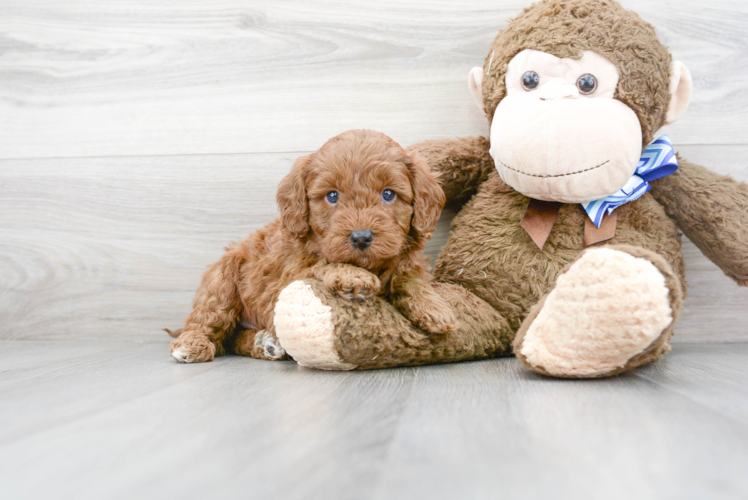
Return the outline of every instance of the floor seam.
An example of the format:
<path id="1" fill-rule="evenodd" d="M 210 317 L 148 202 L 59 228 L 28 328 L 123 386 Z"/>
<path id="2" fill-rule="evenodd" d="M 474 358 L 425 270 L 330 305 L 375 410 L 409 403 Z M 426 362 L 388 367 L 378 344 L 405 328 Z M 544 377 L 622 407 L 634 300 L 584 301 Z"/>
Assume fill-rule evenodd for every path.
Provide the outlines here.
<path id="1" fill-rule="evenodd" d="M 685 393 L 666 384 L 657 381 L 642 374 L 632 373 L 632 375 L 643 381 L 654 385 L 668 391 L 689 401 L 696 404 L 700 407 L 728 419 L 733 422 L 738 424 L 742 427 L 748 429 L 748 421 L 740 417 L 709 405 Z"/>

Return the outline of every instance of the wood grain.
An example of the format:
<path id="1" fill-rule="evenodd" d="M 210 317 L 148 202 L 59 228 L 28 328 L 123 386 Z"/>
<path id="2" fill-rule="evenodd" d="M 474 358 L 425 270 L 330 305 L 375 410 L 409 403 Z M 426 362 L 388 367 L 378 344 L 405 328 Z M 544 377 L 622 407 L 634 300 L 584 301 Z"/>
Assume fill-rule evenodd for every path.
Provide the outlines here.
<path id="1" fill-rule="evenodd" d="M 241 0 L 163 2 L 78 0 L 74 2 L 3 0 L 0 21 L 0 158 L 209 154 L 308 151 L 345 129 L 366 127 L 380 130 L 405 143 L 486 132 L 486 124 L 466 89 L 466 76 L 471 67 L 481 65 L 496 31 L 531 2 L 522 0 L 460 2 L 452 0 L 362 0 L 358 2 Z M 695 86 L 694 101 L 685 117 L 668 130 L 679 144 L 744 144 L 748 127 L 748 36 L 745 3 L 741 0 L 658 2 L 630 0 L 622 2 L 658 27 L 661 38 L 692 71 Z"/>
<path id="2" fill-rule="evenodd" d="M 181 326 L 204 268 L 220 256 L 226 244 L 244 237 L 276 217 L 275 192 L 278 181 L 287 173 L 297 154 L 259 154 L 255 155 L 176 156 L 39 160 L 0 160 L 0 339 L 34 339 L 95 338 L 127 336 L 146 338 L 165 335 L 160 328 Z M 674 341 L 731 341 L 748 338 L 747 289 L 742 289 L 726 277 L 688 241 L 684 247 L 691 289 Z M 748 169 L 743 160 L 748 154 L 748 147 L 694 146 L 680 148 L 685 157 L 748 181 Z M 433 258 L 446 240 L 453 214 L 445 213 L 427 250 Z"/>
<path id="3" fill-rule="evenodd" d="M 207 364 L 180 366 L 168 357 L 168 338 L 160 328 L 180 326 L 204 267 L 219 257 L 225 244 L 243 237 L 275 218 L 275 188 L 295 158 L 347 128 L 380 129 L 405 145 L 425 140 L 487 133 L 485 121 L 466 89 L 467 71 L 481 64 L 495 32 L 531 0 L 431 0 L 285 1 L 0 0 L 0 498 L 88 499 L 199 497 L 319 499 L 550 498 L 748 498 L 748 394 L 745 387 L 748 353 L 748 289 L 739 289 L 688 241 L 684 245 L 690 291 L 671 353 L 659 362 L 616 379 L 592 381 L 549 380 L 522 370 L 515 359 L 358 373 L 330 373 L 303 369 L 291 362 L 266 362 L 229 356 Z M 666 129 L 687 159 L 748 181 L 748 5 L 742 0 L 623 1 L 656 26 L 663 40 L 694 75 L 694 100 L 683 120 Z M 445 213 L 428 251 L 434 257 L 446 239 L 453 214 Z"/>
<path id="4" fill-rule="evenodd" d="M 296 155 L 275 154 L 172 157 L 5 161 L 0 168 L 0 290 L 0 338 L 64 338 L 71 335 L 90 337 L 121 335 L 145 336 L 158 334 L 160 328 L 181 325 L 204 268 L 219 258 L 228 243 L 243 238 L 274 218 L 276 210 L 274 200 L 277 183 L 288 171 Z"/>
<path id="5" fill-rule="evenodd" d="M 330 2 L 220 0 L 216 2 L 77 1 L 73 2 L 2 0 L 0 22 L 0 339 L 47 339 L 123 337 L 150 338 L 182 323 L 203 269 L 221 254 L 223 246 L 261 227 L 275 216 L 274 188 L 298 155 L 316 149 L 330 136 L 351 127 L 379 128 L 405 145 L 427 139 L 486 133 L 486 123 L 464 87 L 468 69 L 481 62 L 496 31 L 528 4 L 525 0 L 461 2 L 440 0 Z M 685 61 L 694 75 L 695 99 L 683 120 L 666 129 L 688 159 L 747 181 L 746 155 L 748 60 L 745 4 L 739 1 L 658 3 L 636 0 L 623 3 L 654 23 L 676 57 Z M 675 341 L 730 341 L 747 338 L 745 305 L 748 297 L 688 243 L 684 246 L 692 288 Z M 445 214 L 428 251 L 434 257 L 447 237 L 451 214 Z"/>
<path id="6" fill-rule="evenodd" d="M 12 360 L 14 372 L 25 371 L 30 377 L 0 386 L 0 488 L 3 498 L 110 499 L 138 498 L 369 499 L 499 498 L 643 498 L 745 498 L 748 493 L 748 430 L 746 389 L 748 344 L 683 345 L 648 369 L 612 379 L 588 381 L 553 380 L 528 373 L 512 358 L 449 365 L 349 373 L 306 370 L 290 362 L 270 362 L 230 356 L 206 364 L 180 365 L 167 358 L 167 340 L 139 343 L 113 341 L 0 341 L 0 368 Z M 53 360 L 61 345 L 81 347 L 80 357 Z"/>

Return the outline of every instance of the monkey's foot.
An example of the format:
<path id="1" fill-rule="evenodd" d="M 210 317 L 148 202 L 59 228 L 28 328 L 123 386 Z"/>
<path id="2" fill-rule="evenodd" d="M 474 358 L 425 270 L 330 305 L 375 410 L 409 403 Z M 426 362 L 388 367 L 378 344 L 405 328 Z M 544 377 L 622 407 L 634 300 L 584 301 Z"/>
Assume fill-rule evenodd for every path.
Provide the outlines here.
<path id="1" fill-rule="evenodd" d="M 572 378 L 591 378 L 611 376 L 655 360 L 671 349 L 668 342 L 682 302 L 682 293 L 678 281 L 667 262 L 655 253 L 636 247 L 620 245 L 588 249 L 558 278 L 555 288 L 531 310 L 518 332 L 514 342 L 514 351 L 521 363 L 530 369 L 550 376 Z"/>
<path id="2" fill-rule="evenodd" d="M 356 365 L 344 362 L 336 344 L 337 331 L 333 319 L 333 308 L 325 303 L 315 294 L 315 290 L 309 284 L 302 281 L 294 281 L 281 292 L 275 310 L 275 321 L 276 332 L 287 352 L 302 366 L 327 370 L 355 370 Z"/>

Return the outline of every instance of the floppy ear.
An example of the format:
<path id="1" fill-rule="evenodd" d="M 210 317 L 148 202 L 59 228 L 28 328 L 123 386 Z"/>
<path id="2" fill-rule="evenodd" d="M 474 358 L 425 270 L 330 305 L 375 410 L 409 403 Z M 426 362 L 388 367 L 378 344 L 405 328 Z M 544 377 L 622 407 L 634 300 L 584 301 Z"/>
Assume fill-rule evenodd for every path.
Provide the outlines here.
<path id="1" fill-rule="evenodd" d="M 308 216 L 308 202 L 305 184 L 306 168 L 310 161 L 310 154 L 297 159 L 291 171 L 279 184 L 276 197 L 280 212 L 281 221 L 285 228 L 294 236 L 298 238 L 302 237 L 309 231 Z"/>
<path id="2" fill-rule="evenodd" d="M 426 239 L 430 239 L 435 228 L 446 200 L 445 194 L 439 185 L 426 160 L 416 152 L 409 152 L 411 162 L 408 166 L 411 174 L 411 183 L 414 194 L 412 205 L 414 210 L 412 222 L 412 227 Z"/>

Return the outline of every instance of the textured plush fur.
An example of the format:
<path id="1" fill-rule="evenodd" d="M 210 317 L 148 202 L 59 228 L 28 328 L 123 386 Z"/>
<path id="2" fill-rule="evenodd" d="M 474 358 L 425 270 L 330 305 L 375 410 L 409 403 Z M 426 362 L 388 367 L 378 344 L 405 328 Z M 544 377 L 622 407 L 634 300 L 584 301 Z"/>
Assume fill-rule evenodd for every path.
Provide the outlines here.
<path id="1" fill-rule="evenodd" d="M 669 102 L 669 67 L 672 59 L 667 49 L 657 38 L 654 27 L 640 18 L 636 13 L 623 9 L 617 2 L 610 0 L 555 0 L 538 3 L 526 9 L 496 36 L 485 59 L 483 84 L 484 108 L 490 124 L 498 104 L 506 94 L 505 75 L 509 63 L 514 56 L 526 48 L 548 53 L 560 58 L 580 58 L 584 50 L 595 51 L 617 66 L 620 78 L 615 98 L 627 105 L 637 114 L 642 128 L 642 147 L 648 145 L 654 137 L 654 133 L 664 124 Z"/>
<path id="2" fill-rule="evenodd" d="M 332 308 L 324 304 L 322 300 L 316 296 L 311 286 L 303 281 L 294 281 L 281 292 L 276 306 L 274 319 L 279 330 L 291 332 L 282 339 L 287 350 L 297 353 L 298 361 L 301 366 L 310 366 L 321 369 L 334 370 L 349 370 L 357 367 L 353 364 L 343 362 L 337 350 Z"/>
<path id="3" fill-rule="evenodd" d="M 447 141 L 441 140 L 423 142 L 409 149 L 418 153 L 425 159 L 433 170 L 440 173 L 439 181 L 445 191 L 448 207 L 459 208 L 475 194 L 477 187 L 485 181 L 490 173 L 495 171 L 493 160 L 485 154 L 490 148 L 489 139 L 484 137 L 471 137 L 455 141 L 451 140 Z"/>
<path id="4" fill-rule="evenodd" d="M 736 181 L 731 177 L 718 174 L 680 158 L 679 162 L 680 168 L 676 173 L 653 182 L 652 194 L 687 237 L 711 260 L 721 268 L 725 274 L 742 286 L 748 286 L 748 184 Z"/>
<path id="5" fill-rule="evenodd" d="M 566 272 L 585 253 L 584 228 L 587 216 L 579 204 L 562 205 L 552 232 L 541 250 L 519 224 L 530 200 L 504 183 L 495 170 L 486 137 L 431 141 L 413 146 L 409 150 L 426 158 L 453 206 L 464 205 L 453 222 L 452 233 L 436 261 L 435 288 L 448 302 L 458 304 L 460 322 L 456 331 L 437 339 L 422 335 L 384 301 L 357 305 L 354 311 L 312 279 L 306 282 L 330 310 L 336 359 L 359 368 L 378 368 L 397 365 L 445 362 L 511 353 L 509 341 L 522 363 L 538 373 L 564 377 L 600 377 L 618 374 L 655 360 L 670 349 L 668 342 L 687 290 L 679 229 L 698 245 L 704 253 L 740 285 L 748 285 L 748 186 L 683 160 L 677 173 L 653 182 L 651 192 L 616 209 L 617 227 L 615 238 L 592 246 L 613 248 L 652 263 L 663 278 L 668 291 L 669 312 L 653 311 L 661 325 L 670 322 L 650 345 L 618 364 L 582 374 L 574 368 L 572 355 L 570 369 L 563 373 L 530 363 L 521 353 L 524 336 L 542 310 L 560 275 Z M 633 109 L 641 123 L 644 147 L 664 123 L 670 99 L 668 83 L 671 56 L 655 35 L 653 27 L 611 0 L 549 0 L 528 8 L 499 33 L 486 57 L 484 66 L 483 97 L 489 124 L 505 92 L 504 76 L 508 62 L 523 49 L 536 49 L 561 57 L 579 58 L 584 50 L 594 50 L 615 64 L 621 77 L 614 97 Z M 594 294 L 594 287 L 580 287 L 580 293 Z M 611 359 L 606 352 L 599 359 Z"/>
<path id="6" fill-rule="evenodd" d="M 453 221 L 453 230 L 437 261 L 435 272 L 437 279 L 462 285 L 490 304 L 506 318 L 513 329 L 518 329 L 529 309 L 551 290 L 561 272 L 579 257 L 584 248 L 584 221 L 587 216 L 580 205 L 565 204 L 561 208 L 552 231 L 543 249 L 539 249 L 519 223 L 530 200 L 505 184 L 495 171 Z M 617 234 L 608 244 L 626 244 L 650 250 L 662 256 L 679 277 L 685 289 L 684 269 L 677 227 L 650 194 L 640 199 L 617 208 Z"/>
<path id="7" fill-rule="evenodd" d="M 172 355 L 181 361 L 192 362 L 210 361 L 228 348 L 236 353 L 266 359 L 280 359 L 284 356 L 275 340 L 274 309 L 280 291 L 295 280 L 313 277 L 319 279 L 327 290 L 347 300 L 364 300 L 378 295 L 389 301 L 411 321 L 430 332 L 442 334 L 455 330 L 456 318 L 451 306 L 433 290 L 426 258 L 422 252 L 426 240 L 432 233 L 445 201 L 444 195 L 424 160 L 415 153 L 407 153 L 390 138 L 378 132 L 358 130 L 344 133 L 328 141 L 319 151 L 299 159 L 288 176 L 280 183 L 277 195 L 281 217 L 245 240 L 229 247 L 223 257 L 206 272 L 193 302 L 193 309 L 171 346 Z M 371 245 L 363 249 L 351 244 L 351 232 L 366 229 L 374 234 Z M 381 195 L 386 188 L 397 193 L 394 201 L 385 201 Z M 325 197 L 333 190 L 339 194 L 334 204 Z"/>
<path id="8" fill-rule="evenodd" d="M 303 366 L 325 369 L 372 369 L 473 360 L 511 354 L 510 346 L 513 335 L 505 320 L 490 306 L 460 286 L 434 282 L 434 289 L 447 302 L 456 306 L 457 329 L 444 335 L 430 335 L 413 325 L 389 302 L 378 297 L 366 302 L 346 301 L 329 292 L 319 280 L 309 279 L 294 283 L 285 290 L 276 310 L 276 324 L 279 337 L 293 357 Z M 308 293 L 300 293 L 307 286 L 315 299 L 311 299 Z M 325 330 L 328 325 L 332 325 L 332 330 Z"/>
<path id="9" fill-rule="evenodd" d="M 606 245 L 586 250 L 579 259 L 562 271 L 553 290 L 531 309 L 514 339 L 515 353 L 523 365 L 547 375 L 568 378 L 586 378 L 615 375 L 652 361 L 669 350 L 669 342 L 677 316 L 682 307 L 682 294 L 680 281 L 662 257 L 648 250 L 627 245 Z M 540 350 L 548 357 L 555 357 L 556 365 L 533 363 L 526 354 Z M 538 338 L 532 345 L 525 339 L 532 329 Z M 624 335 L 615 334 L 622 324 L 628 325 Z M 539 314 L 545 314 L 546 320 L 542 326 L 537 324 Z M 591 296 L 580 291 L 586 288 L 595 290 L 595 295 Z M 598 330 L 609 330 L 612 335 L 596 335 Z M 615 344 L 617 349 L 606 349 L 606 344 Z M 553 346 L 555 338 L 561 340 L 560 346 Z M 606 353 L 605 357 L 598 356 L 598 350 Z M 569 337 L 576 337 L 576 342 L 569 342 Z M 547 304 L 555 298 L 556 304 Z"/>

